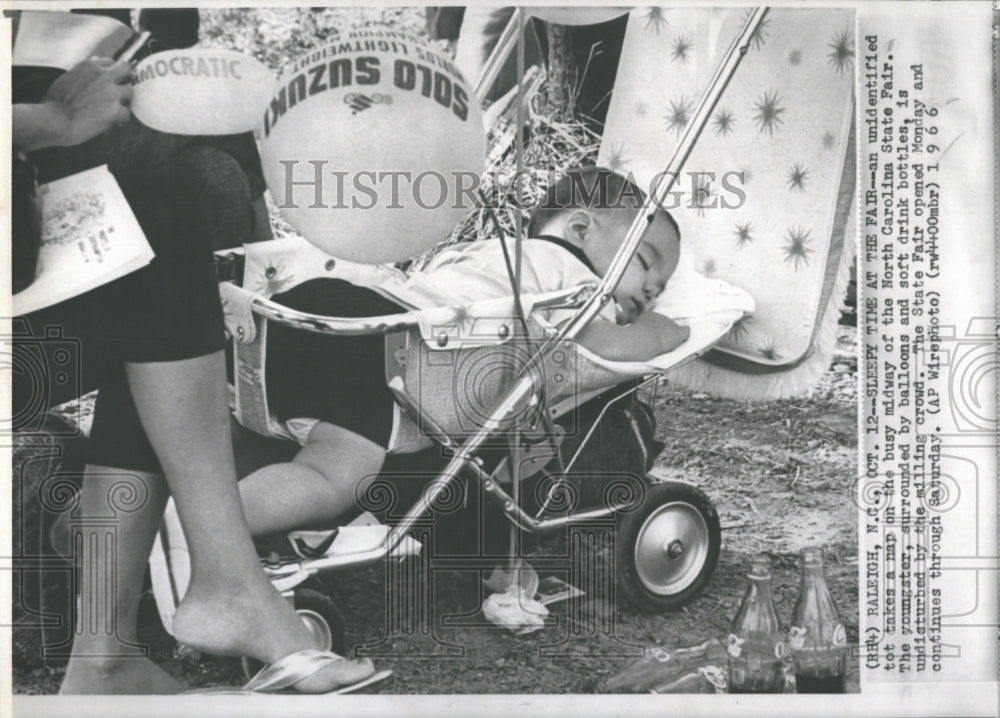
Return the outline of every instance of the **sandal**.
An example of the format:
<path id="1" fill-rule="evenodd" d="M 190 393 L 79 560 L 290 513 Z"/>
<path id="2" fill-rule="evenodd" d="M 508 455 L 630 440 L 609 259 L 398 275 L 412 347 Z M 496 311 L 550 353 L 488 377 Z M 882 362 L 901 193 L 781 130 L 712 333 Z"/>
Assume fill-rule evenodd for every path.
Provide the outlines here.
<path id="1" fill-rule="evenodd" d="M 209 689 L 192 691 L 188 693 L 211 694 L 240 694 L 275 693 L 291 688 L 334 663 L 348 661 L 343 657 L 333 652 L 314 649 L 305 649 L 291 654 L 262 669 L 241 688 L 235 689 Z M 351 683 L 342 685 L 324 693 L 333 694 L 345 694 L 382 681 L 392 675 L 392 670 L 375 671 L 373 666 L 371 672 L 361 679 Z"/>

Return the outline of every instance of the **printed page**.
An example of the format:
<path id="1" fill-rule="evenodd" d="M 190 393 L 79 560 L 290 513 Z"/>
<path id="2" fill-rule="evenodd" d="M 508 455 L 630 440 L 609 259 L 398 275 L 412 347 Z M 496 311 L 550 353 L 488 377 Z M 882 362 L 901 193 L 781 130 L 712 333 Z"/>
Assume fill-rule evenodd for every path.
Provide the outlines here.
<path id="1" fill-rule="evenodd" d="M 65 9 L 50 6 L 44 10 L 27 11 L 19 17 L 17 40 L 14 45 L 12 64 L 16 66 L 34 66 L 53 67 L 67 70 L 76 64 L 93 56 L 112 56 L 121 50 L 134 35 L 132 30 L 115 19 L 91 14 L 67 13 Z"/>
<path id="2" fill-rule="evenodd" d="M 41 247 L 36 267 L 36 281 L 13 297 L 15 315 L 24 315 L 66 300 L 123 276 L 149 263 L 154 255 L 146 239 L 113 176 L 102 166 L 40 186 L 37 191 L 41 228 Z"/>

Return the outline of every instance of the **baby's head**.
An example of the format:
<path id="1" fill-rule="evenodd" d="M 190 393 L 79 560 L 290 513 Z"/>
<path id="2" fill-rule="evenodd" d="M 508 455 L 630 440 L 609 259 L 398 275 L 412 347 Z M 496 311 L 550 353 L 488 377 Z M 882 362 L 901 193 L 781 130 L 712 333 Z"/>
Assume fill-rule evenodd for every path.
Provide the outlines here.
<path id="1" fill-rule="evenodd" d="M 645 193 L 632 182 L 611 170 L 595 167 L 583 167 L 569 170 L 552 186 L 532 214 L 528 227 L 528 236 L 554 235 L 580 248 L 601 275 L 606 273 L 614 256 L 645 199 Z M 658 209 L 650 226 L 614 293 L 618 309 L 618 323 L 629 323 L 642 313 L 663 290 L 678 263 L 680 234 L 674 218 L 665 209 Z"/>

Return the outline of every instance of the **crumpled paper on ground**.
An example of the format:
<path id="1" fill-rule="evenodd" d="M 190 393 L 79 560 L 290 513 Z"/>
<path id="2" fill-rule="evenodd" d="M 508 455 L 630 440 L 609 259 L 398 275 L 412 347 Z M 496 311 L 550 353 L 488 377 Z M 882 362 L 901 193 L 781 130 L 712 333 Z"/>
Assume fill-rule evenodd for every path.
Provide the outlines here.
<path id="1" fill-rule="evenodd" d="M 516 635 L 525 635 L 542 629 L 549 611 L 544 605 L 534 599 L 539 585 L 538 575 L 530 565 L 519 561 L 512 570 L 497 570 L 483 583 L 495 592 L 485 599 L 482 608 L 483 615 L 492 623 L 509 630 Z"/>

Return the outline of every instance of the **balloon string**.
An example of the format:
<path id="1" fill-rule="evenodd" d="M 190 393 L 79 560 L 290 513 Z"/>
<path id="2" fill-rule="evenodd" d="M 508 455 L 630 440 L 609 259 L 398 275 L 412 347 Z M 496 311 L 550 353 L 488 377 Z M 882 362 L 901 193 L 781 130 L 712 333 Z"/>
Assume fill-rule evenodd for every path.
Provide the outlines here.
<path id="1" fill-rule="evenodd" d="M 485 195 L 480 189 L 480 198 L 487 216 L 491 221 L 497 233 L 502 250 L 507 271 L 512 287 L 514 308 L 517 319 L 521 327 L 523 337 L 527 338 L 528 334 L 525 316 L 521 302 L 509 251 L 506 242 L 505 232 L 498 219 L 494 210 L 487 202 Z"/>
<path id="2" fill-rule="evenodd" d="M 523 147 L 525 54 L 524 47 L 525 26 L 527 14 L 526 8 L 515 9 L 517 16 L 517 78 L 515 151 L 516 177 L 521 179 L 524 167 Z M 521 286 L 521 269 L 523 229 L 523 218 L 519 207 L 515 212 L 515 260 L 514 265 L 515 303 L 522 325 L 524 341 L 528 338 L 527 328 L 520 304 L 519 297 Z M 520 467 L 517 463 L 517 448 L 512 448 L 510 457 L 512 472 L 512 496 L 515 506 L 520 506 Z M 510 527 L 509 540 L 509 562 L 513 565 L 517 565 L 518 528 L 512 523 Z M 515 447 L 520 443 L 517 429 L 512 434 L 512 443 Z"/>
<path id="3" fill-rule="evenodd" d="M 519 178 L 523 176 L 524 163 L 523 150 L 524 95 L 525 55 L 524 41 L 526 12 L 524 8 L 516 9 L 518 26 L 517 39 L 517 79 L 516 112 L 515 157 L 516 170 L 515 177 Z M 521 256 L 523 233 L 523 218 L 520 211 L 515 211 L 515 259 L 514 266 L 515 288 L 515 296 L 519 295 L 521 287 Z M 519 189 L 515 186 L 515 193 Z"/>

